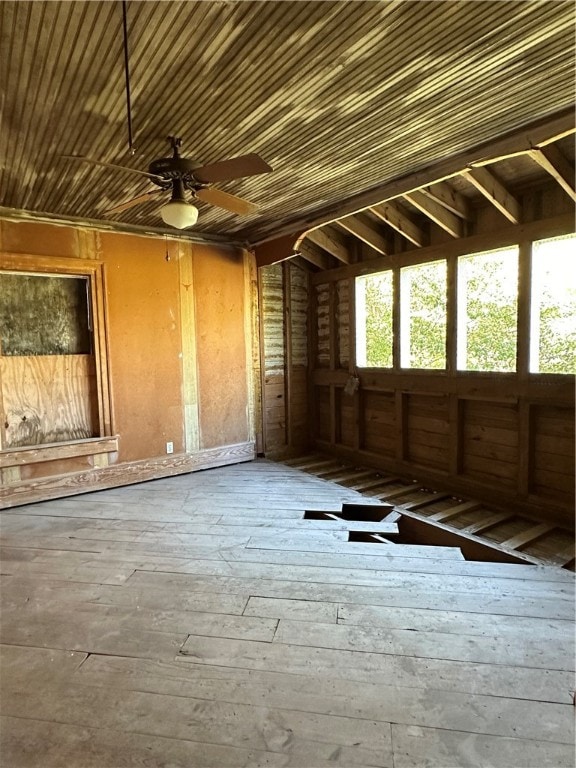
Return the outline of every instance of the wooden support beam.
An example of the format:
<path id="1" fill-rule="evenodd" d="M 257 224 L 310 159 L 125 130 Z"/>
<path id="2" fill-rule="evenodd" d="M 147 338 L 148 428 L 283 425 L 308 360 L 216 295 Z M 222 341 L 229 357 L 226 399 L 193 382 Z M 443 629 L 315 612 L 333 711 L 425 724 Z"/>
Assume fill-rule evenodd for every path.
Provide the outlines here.
<path id="1" fill-rule="evenodd" d="M 258 245 L 255 249 L 256 263 L 258 267 L 266 266 L 280 262 L 293 257 L 298 254 L 297 243 L 302 236 L 297 233 L 277 238 Z"/>
<path id="2" fill-rule="evenodd" d="M 344 239 L 339 233 L 332 228 L 326 228 L 310 230 L 306 234 L 306 238 L 316 245 L 323 249 L 343 263 L 347 264 L 351 264 L 351 255 Z"/>
<path id="3" fill-rule="evenodd" d="M 499 180 L 485 167 L 473 167 L 462 172 L 462 176 L 474 186 L 507 218 L 514 224 L 519 224 L 521 217 L 521 210 L 520 205 L 517 200 L 513 197 Z"/>
<path id="4" fill-rule="evenodd" d="M 514 516 L 508 512 L 501 512 L 495 513 L 468 526 L 465 526 L 462 530 L 469 534 L 479 534 L 487 531 L 506 521 L 510 520 Z"/>
<path id="5" fill-rule="evenodd" d="M 500 159 L 525 153 L 536 146 L 541 147 L 575 132 L 573 106 L 544 119 L 506 134 L 494 140 L 428 165 L 424 169 L 410 173 L 374 188 L 328 206 L 312 214 L 287 221 L 279 228 L 277 221 L 241 231 L 241 236 L 256 245 L 284 233 L 302 230 L 336 221 L 390 199 L 397 198 L 412 191 L 459 175 L 462 169 L 493 163 Z M 4 212 L 13 214 L 13 209 L 3 209 L 0 205 L 0 215 Z"/>
<path id="6" fill-rule="evenodd" d="M 388 255 L 388 250 L 387 245 L 384 237 L 367 219 L 359 215 L 357 216 L 351 216 L 338 220 L 337 224 L 345 230 L 367 244 L 382 255 Z"/>
<path id="7" fill-rule="evenodd" d="M 481 508 L 483 504 L 476 501 L 467 501 L 469 502 L 464 502 L 454 507 L 434 513 L 430 516 L 430 519 L 440 522 L 445 521 L 464 513 L 474 511 Z"/>
<path id="8" fill-rule="evenodd" d="M 423 192 L 416 190 L 403 196 L 408 201 L 435 223 L 447 232 L 454 237 L 459 238 L 464 235 L 464 228 L 461 219 L 456 216 L 435 200 L 425 195 Z"/>
<path id="9" fill-rule="evenodd" d="M 527 153 L 533 159 L 552 176 L 572 199 L 576 201 L 575 171 L 570 162 L 566 159 L 557 146 L 552 144 L 531 150 Z"/>
<path id="10" fill-rule="evenodd" d="M 555 528 L 555 526 L 543 522 L 542 524 L 536 525 L 521 533 L 502 542 L 501 542 L 500 546 L 512 549 L 519 549 L 537 541 L 545 536 Z"/>
<path id="11" fill-rule="evenodd" d="M 381 220 L 393 228 L 409 241 L 419 247 L 421 247 L 426 244 L 426 236 L 423 230 L 414 223 L 398 204 L 389 201 L 372 207 L 370 210 L 374 214 Z"/>
<path id="12" fill-rule="evenodd" d="M 299 252 L 301 257 L 321 270 L 328 270 L 334 268 L 336 264 L 333 257 L 310 241 L 306 239 L 301 243 Z"/>
<path id="13" fill-rule="evenodd" d="M 467 199 L 453 188 L 448 182 L 439 182 L 422 188 L 422 193 L 428 197 L 443 205 L 448 210 L 466 221 L 470 221 L 472 217 L 469 203 Z"/>

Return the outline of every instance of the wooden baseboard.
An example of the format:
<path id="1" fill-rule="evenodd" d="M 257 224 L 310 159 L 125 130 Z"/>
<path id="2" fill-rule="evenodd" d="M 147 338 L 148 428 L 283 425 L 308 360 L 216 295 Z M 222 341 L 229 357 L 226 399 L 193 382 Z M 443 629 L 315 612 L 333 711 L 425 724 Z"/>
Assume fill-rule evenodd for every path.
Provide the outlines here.
<path id="1" fill-rule="evenodd" d="M 255 458 L 255 445 L 253 441 L 203 450 L 193 454 L 181 454 L 160 458 L 108 466 L 80 472 L 39 478 L 0 488 L 0 510 L 40 501 L 96 491 L 126 485 L 237 463 L 250 461 Z"/>

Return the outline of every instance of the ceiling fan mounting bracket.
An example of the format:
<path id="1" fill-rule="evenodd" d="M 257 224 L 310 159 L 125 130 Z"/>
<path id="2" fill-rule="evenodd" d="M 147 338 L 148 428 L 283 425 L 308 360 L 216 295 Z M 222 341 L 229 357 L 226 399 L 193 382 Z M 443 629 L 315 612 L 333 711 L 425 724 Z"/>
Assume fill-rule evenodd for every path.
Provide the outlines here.
<path id="1" fill-rule="evenodd" d="M 168 136 L 167 140 L 172 148 L 173 152 L 173 156 L 169 158 L 161 158 L 153 161 L 149 166 L 149 173 L 157 177 L 161 177 L 155 183 L 162 187 L 165 186 L 161 180 L 162 178 L 166 182 L 171 182 L 175 180 L 181 180 L 188 189 L 194 190 L 201 186 L 195 179 L 193 173 L 196 168 L 200 167 L 198 163 L 190 159 L 181 157 L 179 151 L 182 142 L 181 138 L 173 136 Z"/>

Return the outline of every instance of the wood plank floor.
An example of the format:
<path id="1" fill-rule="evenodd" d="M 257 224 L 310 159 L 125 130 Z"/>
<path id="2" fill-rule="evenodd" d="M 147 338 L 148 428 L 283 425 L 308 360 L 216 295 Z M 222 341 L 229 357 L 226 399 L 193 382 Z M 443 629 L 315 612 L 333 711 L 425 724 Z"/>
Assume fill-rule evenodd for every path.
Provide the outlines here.
<path id="1" fill-rule="evenodd" d="M 343 502 L 367 502 L 358 492 L 285 466 L 259 461 L 11 509 L 1 513 L 1 768 L 242 768 L 246 767 L 353 768 L 572 768 L 574 764 L 574 574 L 556 567 L 467 562 L 457 549 L 347 541 L 353 521 L 303 519 L 304 510 L 339 510 Z"/>

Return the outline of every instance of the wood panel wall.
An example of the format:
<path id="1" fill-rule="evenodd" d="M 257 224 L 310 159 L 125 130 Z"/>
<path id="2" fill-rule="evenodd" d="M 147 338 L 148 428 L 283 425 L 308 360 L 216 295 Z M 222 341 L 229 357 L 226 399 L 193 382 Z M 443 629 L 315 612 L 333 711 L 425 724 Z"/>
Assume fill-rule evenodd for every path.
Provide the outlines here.
<path id="1" fill-rule="evenodd" d="M 254 256 L 240 249 L 193 244 L 182 240 L 148 237 L 27 221 L 1 220 L 0 225 L 0 268 L 47 273 L 57 265 L 59 272 L 85 273 L 89 264 L 102 273 L 97 301 L 102 324 L 93 364 L 74 356 L 54 357 L 29 371 L 32 358 L 14 357 L 9 370 L 4 359 L 0 371 L 0 388 L 4 398 L 3 419 L 16 413 L 24 396 L 42 416 L 36 428 L 42 430 L 42 420 L 67 426 L 67 414 L 75 413 L 78 446 L 54 459 L 54 444 L 47 445 L 44 462 L 31 450 L 27 463 L 25 449 L 12 461 L 6 446 L 0 453 L 1 478 L 0 505 L 5 506 L 168 475 L 253 458 L 255 451 L 255 341 L 253 334 L 256 314 Z M 86 406 L 85 390 L 97 377 L 97 415 Z M 33 381 L 53 382 L 40 400 Z M 62 436 L 56 428 L 45 435 L 57 445 Z M 60 372 L 67 366 L 72 371 L 65 381 Z M 117 437 L 103 449 L 101 438 Z M 167 443 L 172 443 L 173 453 L 167 453 Z"/>
<path id="2" fill-rule="evenodd" d="M 97 416 L 95 412 L 96 392 L 94 361 L 92 355 L 49 355 L 45 356 L 18 356 L 0 357 L 0 377 L 1 389 L 0 400 L 3 410 L 3 439 L 0 445 L 3 449 L 88 438 L 95 436 L 97 429 Z"/>
<path id="3" fill-rule="evenodd" d="M 556 188 L 548 186 L 525 195 L 528 224 L 506 225 L 492 207 L 482 208 L 477 213 L 477 227 L 469 238 L 453 239 L 433 229 L 432 246 L 410 251 L 404 248 L 390 257 L 376 258 L 310 274 L 308 405 L 312 432 L 310 447 L 408 478 L 415 477 L 435 487 L 549 519 L 573 528 L 574 480 L 574 377 L 528 374 L 528 347 L 526 338 L 519 341 L 519 366 L 517 374 L 457 372 L 454 328 L 449 329 L 447 370 L 435 371 L 355 369 L 354 290 L 355 276 L 445 258 L 453 262 L 460 255 L 572 232 L 574 216 L 561 213 L 571 208 Z M 264 279 L 276 279 L 276 298 L 273 321 L 264 302 L 263 326 L 265 338 L 271 321 L 276 323 L 277 339 L 286 305 L 280 306 L 282 267 L 276 264 Z M 359 376 L 360 387 L 352 396 L 345 393 L 345 386 L 351 376 Z M 528 320 L 525 300 L 521 297 L 519 310 L 524 321 Z M 287 423 L 289 429 L 289 411 L 283 410 Z"/>
<path id="4" fill-rule="evenodd" d="M 574 479 L 574 387 L 573 376 L 477 373 L 455 371 L 455 366 L 445 371 L 426 371 L 355 369 L 352 354 L 343 356 L 342 350 L 354 349 L 354 336 L 344 321 L 353 309 L 354 277 L 367 267 L 357 265 L 313 275 L 311 294 L 318 341 L 313 350 L 314 369 L 312 368 L 315 446 L 348 459 L 430 482 L 438 487 L 542 516 L 543 512 L 553 519 L 573 527 Z M 559 223 L 558 218 L 533 229 L 534 239 L 556 231 Z M 350 397 L 343 389 L 351 374 L 360 376 L 360 390 Z M 444 245 L 444 254 L 450 256 L 450 245 Z M 461 252 L 464 246 L 459 240 L 455 247 Z M 412 255 L 406 255 L 406 262 L 412 263 Z M 403 265 L 401 256 L 395 266 Z M 493 248 L 499 246 L 495 236 Z"/>
<path id="5" fill-rule="evenodd" d="M 308 274 L 306 270 L 290 262 L 263 267 L 259 271 L 262 378 L 264 436 L 263 448 L 267 456 L 278 456 L 298 453 L 307 450 L 310 433 L 308 397 Z"/>

